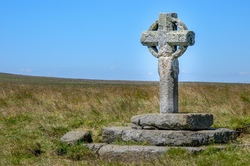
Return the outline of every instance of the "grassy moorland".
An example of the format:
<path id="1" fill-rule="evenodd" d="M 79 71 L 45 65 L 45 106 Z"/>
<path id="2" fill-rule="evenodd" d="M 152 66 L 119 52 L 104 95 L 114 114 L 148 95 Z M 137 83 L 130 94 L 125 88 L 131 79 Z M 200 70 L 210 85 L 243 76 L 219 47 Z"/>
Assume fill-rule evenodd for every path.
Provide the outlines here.
<path id="1" fill-rule="evenodd" d="M 181 150 L 172 150 L 165 154 L 165 156 L 157 160 L 143 163 L 127 163 L 103 161 L 99 159 L 92 152 L 87 149 L 83 148 L 81 144 L 70 146 L 61 143 L 59 140 L 66 132 L 73 130 L 88 130 L 92 132 L 94 142 L 102 142 L 101 131 L 102 127 L 124 125 L 130 122 L 130 118 L 135 115 L 147 113 L 158 113 L 159 108 L 158 103 L 158 83 L 152 82 L 99 81 L 50 78 L 18 76 L 0 73 L 0 165 L 113 165 L 224 165 L 249 165 L 250 161 L 250 148 L 244 147 L 234 146 L 240 144 L 250 144 L 250 84 L 230 84 L 208 83 L 180 83 L 179 88 L 179 112 L 188 112 L 211 113 L 214 115 L 214 123 L 213 127 L 226 127 L 234 129 L 242 133 L 237 141 L 229 144 L 226 150 L 217 151 L 212 145 L 206 151 L 199 154 L 193 155 Z"/>

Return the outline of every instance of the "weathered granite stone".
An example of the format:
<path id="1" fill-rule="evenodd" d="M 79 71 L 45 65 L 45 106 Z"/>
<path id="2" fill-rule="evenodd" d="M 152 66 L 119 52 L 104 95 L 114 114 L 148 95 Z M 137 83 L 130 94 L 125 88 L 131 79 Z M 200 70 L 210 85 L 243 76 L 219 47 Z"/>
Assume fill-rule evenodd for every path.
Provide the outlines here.
<path id="1" fill-rule="evenodd" d="M 164 146 L 195 146 L 208 145 L 214 143 L 226 143 L 237 138 L 237 133 L 233 130 L 222 128 L 218 129 L 204 130 L 197 131 L 181 130 L 138 130 L 132 129 L 128 127 L 120 128 L 122 127 L 116 128 L 118 127 L 112 127 L 110 128 L 103 128 L 103 132 L 102 133 L 103 137 L 103 141 L 106 142 L 110 143 L 116 140 L 114 138 L 123 140 L 124 141 L 128 141 L 145 142 L 151 144 L 149 145 Z M 116 133 L 120 133 L 118 134 L 116 136 Z"/>
<path id="2" fill-rule="evenodd" d="M 150 26 L 149 30 L 142 33 L 141 39 L 141 43 L 145 46 L 147 46 L 151 54 L 157 58 L 159 63 L 158 67 L 160 78 L 160 113 L 178 113 L 178 79 L 179 69 L 178 58 L 186 51 L 187 47 L 193 45 L 195 42 L 195 34 L 193 31 L 189 31 L 184 23 L 178 19 L 176 13 L 161 13 L 158 20 Z"/>
<path id="3" fill-rule="evenodd" d="M 107 143 L 109 143 L 113 142 L 118 139 L 121 138 L 121 137 L 124 127 L 112 127 L 110 131 L 109 129 L 104 135 L 102 131 L 102 133 L 103 141 Z M 103 130 L 104 132 L 106 128 L 104 128 Z"/>
<path id="4" fill-rule="evenodd" d="M 160 129 L 165 130 L 163 129 L 174 130 L 200 130 L 209 129 L 213 123 L 213 116 L 212 114 L 192 113 L 180 113 L 176 114 L 172 113 L 173 114 L 146 114 L 134 116 L 131 119 L 132 124 L 133 124 L 132 128 L 135 129 Z"/>
<path id="5" fill-rule="evenodd" d="M 171 149 L 170 147 L 165 147 L 145 146 L 141 146 L 137 145 L 129 146 L 109 145 L 108 145 L 101 147 L 99 151 L 98 150 L 98 155 L 103 159 L 113 160 L 118 161 L 116 160 L 129 162 L 133 161 L 146 160 L 150 160 L 158 158 L 164 155 L 167 151 Z M 191 153 L 199 152 L 203 151 L 203 148 L 181 148 L 190 152 Z"/>
<path id="6" fill-rule="evenodd" d="M 101 159 L 108 160 L 130 162 L 146 161 L 159 158 L 163 156 L 168 150 L 173 149 L 180 148 L 178 149 L 186 150 L 188 153 L 193 154 L 199 153 L 207 149 L 205 148 L 207 147 L 179 147 L 159 146 L 150 146 L 130 145 L 126 146 L 126 145 L 122 146 L 118 145 L 104 144 L 97 143 L 99 144 L 84 144 L 84 146 L 88 147 L 88 148 L 96 153 Z M 213 147 L 219 149 L 217 150 L 225 149 L 225 147 L 221 146 L 215 146 Z"/>
<path id="7" fill-rule="evenodd" d="M 88 131 L 71 131 L 67 133 L 60 139 L 61 141 L 72 145 L 77 143 L 80 142 L 86 142 L 90 143 L 93 142 L 91 135 Z"/>
<path id="8" fill-rule="evenodd" d="M 146 160 L 155 159 L 163 155 L 166 151 L 170 149 L 169 147 L 162 147 L 144 146 L 140 146 L 136 145 L 132 146 L 128 146 L 110 145 L 105 145 L 107 146 L 103 146 L 98 152 L 98 155 L 103 159 L 114 160 L 127 161 L 131 161 Z"/>
<path id="9" fill-rule="evenodd" d="M 159 57 L 158 60 L 158 67 L 160 79 L 160 113 L 178 113 L 178 81 L 179 67 L 179 63 L 177 58 L 167 57 Z"/>

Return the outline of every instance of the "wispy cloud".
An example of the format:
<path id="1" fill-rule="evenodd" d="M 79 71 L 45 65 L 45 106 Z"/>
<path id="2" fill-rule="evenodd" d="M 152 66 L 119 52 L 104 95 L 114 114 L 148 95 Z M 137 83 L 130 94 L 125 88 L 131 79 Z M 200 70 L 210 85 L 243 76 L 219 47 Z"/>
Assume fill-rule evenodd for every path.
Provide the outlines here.
<path id="1" fill-rule="evenodd" d="M 25 68 L 27 69 L 21 69 L 20 72 L 25 73 L 31 73 L 33 71 L 29 68 Z"/>

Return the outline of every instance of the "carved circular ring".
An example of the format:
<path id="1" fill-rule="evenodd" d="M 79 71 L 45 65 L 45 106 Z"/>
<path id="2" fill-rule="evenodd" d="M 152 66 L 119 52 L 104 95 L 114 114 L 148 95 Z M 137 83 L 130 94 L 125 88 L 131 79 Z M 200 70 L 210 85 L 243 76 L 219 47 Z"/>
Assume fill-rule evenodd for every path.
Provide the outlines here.
<path id="1" fill-rule="evenodd" d="M 172 16 L 171 20 L 172 18 L 171 22 L 176 25 L 176 27 L 180 30 L 188 30 L 188 29 L 184 23 L 180 20 L 177 18 L 173 18 Z M 187 50 L 187 46 L 179 46 L 177 50 L 173 53 L 172 52 L 171 57 L 177 58 L 179 57 Z M 148 46 L 149 52 L 154 56 L 157 58 L 161 57 L 160 56 L 158 53 L 158 51 L 157 46 Z M 150 26 L 149 30 L 152 31 L 157 31 L 158 29 L 158 20 L 156 21 Z"/>

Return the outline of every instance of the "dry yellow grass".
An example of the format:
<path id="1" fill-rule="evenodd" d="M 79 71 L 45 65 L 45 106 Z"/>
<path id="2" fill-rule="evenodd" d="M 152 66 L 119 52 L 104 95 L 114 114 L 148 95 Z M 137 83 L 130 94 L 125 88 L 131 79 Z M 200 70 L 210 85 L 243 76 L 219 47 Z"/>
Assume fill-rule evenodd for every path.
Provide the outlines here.
<path id="1" fill-rule="evenodd" d="M 147 113 L 159 113 L 159 108 L 158 104 L 159 100 L 158 83 L 154 82 L 138 82 L 104 81 L 76 80 L 34 77 L 28 77 L 0 74 L 0 165 L 67 165 L 78 164 L 83 165 L 91 163 L 97 165 L 109 165 L 110 163 L 104 161 L 96 160 L 92 153 L 86 150 L 82 150 L 77 147 L 66 147 L 59 142 L 60 137 L 68 131 L 73 130 L 86 129 L 91 131 L 95 142 L 101 142 L 101 128 L 106 126 L 115 125 L 124 125 L 130 122 L 130 118 L 135 115 Z M 179 112 L 195 112 L 212 113 L 215 119 L 213 127 L 228 127 L 243 132 L 242 136 L 239 139 L 240 143 L 249 143 L 250 123 L 250 84 L 226 84 L 204 83 L 180 83 L 179 88 Z M 188 165 L 191 156 L 184 154 L 181 161 L 179 156 L 174 157 L 172 156 L 150 163 L 154 165 L 162 163 L 176 163 Z M 242 163 L 246 163 L 245 158 L 250 156 L 243 156 L 249 149 L 229 150 L 230 154 L 235 152 L 235 155 L 244 157 L 239 159 Z M 211 156 L 206 154 L 196 158 L 191 165 L 195 165 L 202 157 L 204 161 L 209 161 Z M 123 163 L 113 163 L 113 165 L 119 165 Z"/>

